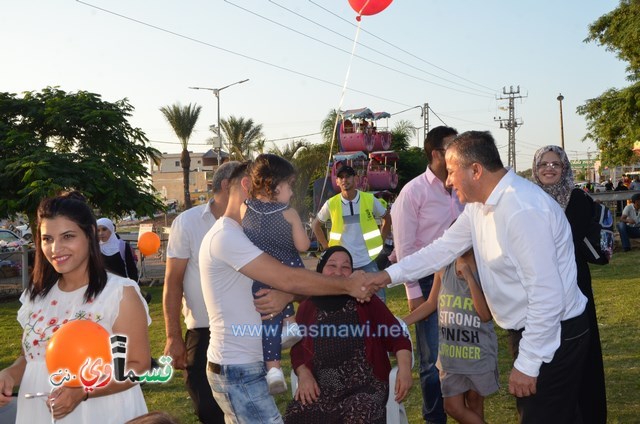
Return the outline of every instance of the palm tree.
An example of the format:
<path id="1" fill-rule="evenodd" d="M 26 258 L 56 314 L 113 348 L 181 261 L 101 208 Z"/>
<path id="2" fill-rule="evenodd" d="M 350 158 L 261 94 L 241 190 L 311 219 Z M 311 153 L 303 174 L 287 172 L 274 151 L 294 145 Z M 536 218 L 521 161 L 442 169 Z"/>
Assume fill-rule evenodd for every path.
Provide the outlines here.
<path id="1" fill-rule="evenodd" d="M 337 134 L 338 129 L 336 125 L 336 119 L 339 113 L 338 109 L 331 109 L 321 124 L 321 131 L 324 142 L 327 143 L 327 147 L 330 145 L 335 133 L 335 139 L 333 147 L 333 153 L 337 153 L 339 150 L 338 142 L 339 142 Z"/>
<path id="2" fill-rule="evenodd" d="M 262 124 L 255 125 L 252 119 L 246 119 L 241 117 L 237 118 L 233 115 L 226 119 L 222 119 L 220 126 L 226 138 L 226 143 L 231 159 L 244 161 L 252 158 L 252 150 L 257 142 L 264 137 L 262 133 Z"/>
<path id="3" fill-rule="evenodd" d="M 189 184 L 190 162 L 190 157 L 188 149 L 188 143 L 201 111 L 201 106 L 194 104 L 190 104 L 186 106 L 182 106 L 178 103 L 172 104 L 174 105 L 161 107 L 160 110 L 174 131 L 180 141 L 182 149 L 180 162 L 183 170 L 184 204 L 185 210 L 191 208 L 191 202 Z"/>
<path id="4" fill-rule="evenodd" d="M 392 136 L 392 140 L 391 149 L 397 152 L 407 150 L 410 146 L 410 138 L 412 134 L 416 134 L 417 132 L 411 121 L 405 120 L 399 120 L 395 125 L 391 132 Z"/>

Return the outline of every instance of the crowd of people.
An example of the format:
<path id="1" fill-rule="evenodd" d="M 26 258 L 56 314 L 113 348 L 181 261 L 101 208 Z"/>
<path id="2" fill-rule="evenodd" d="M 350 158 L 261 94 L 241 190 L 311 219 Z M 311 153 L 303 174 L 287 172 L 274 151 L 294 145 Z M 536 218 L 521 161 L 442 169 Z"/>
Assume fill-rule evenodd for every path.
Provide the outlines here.
<path id="1" fill-rule="evenodd" d="M 513 361 L 507 384 L 522 423 L 561 422 L 604 423 L 607 417 L 604 370 L 595 303 L 583 241 L 590 222 L 593 199 L 575 186 L 569 160 L 560 146 L 544 146 L 535 153 L 530 182 L 504 166 L 490 132 L 471 131 L 460 134 L 450 127 L 437 127 L 428 132 L 423 146 L 429 162 L 426 171 L 405 185 L 391 207 L 356 187 L 354 170 L 345 164 L 337 172 L 338 193 L 323 204 L 311 225 L 322 252 L 315 272 L 304 268 L 298 252 L 308 249 L 309 241 L 297 212 L 289 206 L 296 170 L 285 158 L 262 153 L 252 163 L 226 162 L 213 174 L 213 198 L 207 203 L 183 212 L 173 221 L 168 242 L 163 302 L 166 336 L 164 354 L 172 357 L 173 368 L 185 371 L 185 384 L 199 421 L 205 423 L 385 423 L 389 390 L 390 354 L 395 356 L 398 367 L 392 401 L 403 402 L 412 387 L 412 346 L 405 324 L 415 325 L 423 419 L 428 423 L 446 423 L 447 415 L 462 423 L 484 423 L 484 399 L 499 390 L 495 325 L 507 330 Z M 52 389 L 44 359 L 47 342 L 63 322 L 79 319 L 95 320 L 110 333 L 128 336 L 127 367 L 141 374 L 150 368 L 148 308 L 137 284 L 137 270 L 132 248 L 117 238 L 112 220 L 96 218 L 82 194 L 69 192 L 43 200 L 38 209 L 35 265 L 28 289 L 22 294 L 18 320 L 24 331 L 21 354 L 13 364 L 0 372 L 0 408 L 11 401 L 14 387 L 19 386 L 16 422 L 111 422 L 171 420 L 166 414 L 148 412 L 139 383 L 115 381 L 92 391 L 65 386 Z M 272 395 L 287 390 L 281 365 L 282 351 L 288 347 L 298 386 L 282 417 Z M 385 288 L 405 284 L 409 312 L 403 320 L 393 316 L 385 303 Z M 632 238 L 637 229 L 640 194 L 622 212 L 625 233 Z M 394 250 L 390 267 L 379 269 L 376 261 L 393 229 Z M 43 398 L 31 399 L 35 393 L 48 393 Z"/>

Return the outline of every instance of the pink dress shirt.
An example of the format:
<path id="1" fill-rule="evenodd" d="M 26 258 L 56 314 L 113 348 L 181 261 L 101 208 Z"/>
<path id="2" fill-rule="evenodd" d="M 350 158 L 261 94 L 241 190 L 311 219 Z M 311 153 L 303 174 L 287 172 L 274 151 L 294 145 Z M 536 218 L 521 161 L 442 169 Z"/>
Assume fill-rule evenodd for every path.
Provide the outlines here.
<path id="1" fill-rule="evenodd" d="M 430 244 L 444 233 L 460 214 L 464 208 L 459 202 L 455 192 L 449 193 L 444 186 L 443 182 L 427 167 L 426 171 L 412 180 L 404 186 L 392 207 L 391 212 L 395 251 L 398 261 Z M 413 299 L 423 296 L 418 281 L 406 281 L 405 286 L 408 299 Z"/>

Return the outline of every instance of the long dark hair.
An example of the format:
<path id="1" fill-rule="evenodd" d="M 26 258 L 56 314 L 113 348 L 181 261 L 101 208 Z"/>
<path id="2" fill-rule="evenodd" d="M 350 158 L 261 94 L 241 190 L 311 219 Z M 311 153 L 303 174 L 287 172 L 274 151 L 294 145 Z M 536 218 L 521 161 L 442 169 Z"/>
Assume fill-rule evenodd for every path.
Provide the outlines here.
<path id="1" fill-rule="evenodd" d="M 46 258 L 42 250 L 41 241 L 41 224 L 44 219 L 52 219 L 58 217 L 64 217 L 74 222 L 81 228 L 88 240 L 89 250 L 89 282 L 84 295 L 85 301 L 91 300 L 103 290 L 107 282 L 107 273 L 104 266 L 98 240 L 96 219 L 84 196 L 80 192 L 72 191 L 42 200 L 38 207 L 37 214 L 37 227 L 35 241 L 36 247 L 34 267 L 30 282 L 29 291 L 32 302 L 38 295 L 45 297 L 61 276 Z"/>

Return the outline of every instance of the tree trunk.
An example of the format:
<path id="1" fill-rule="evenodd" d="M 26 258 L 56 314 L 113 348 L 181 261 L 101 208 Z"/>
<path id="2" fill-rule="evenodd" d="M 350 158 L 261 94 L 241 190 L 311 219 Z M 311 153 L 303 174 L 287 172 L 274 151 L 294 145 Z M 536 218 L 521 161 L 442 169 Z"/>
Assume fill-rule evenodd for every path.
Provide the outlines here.
<path id="1" fill-rule="evenodd" d="M 190 157 L 188 149 L 183 149 L 181 155 L 180 163 L 183 169 L 183 177 L 184 199 L 184 205 L 185 210 L 191 209 L 192 205 L 190 197 L 189 179 L 190 175 Z"/>

